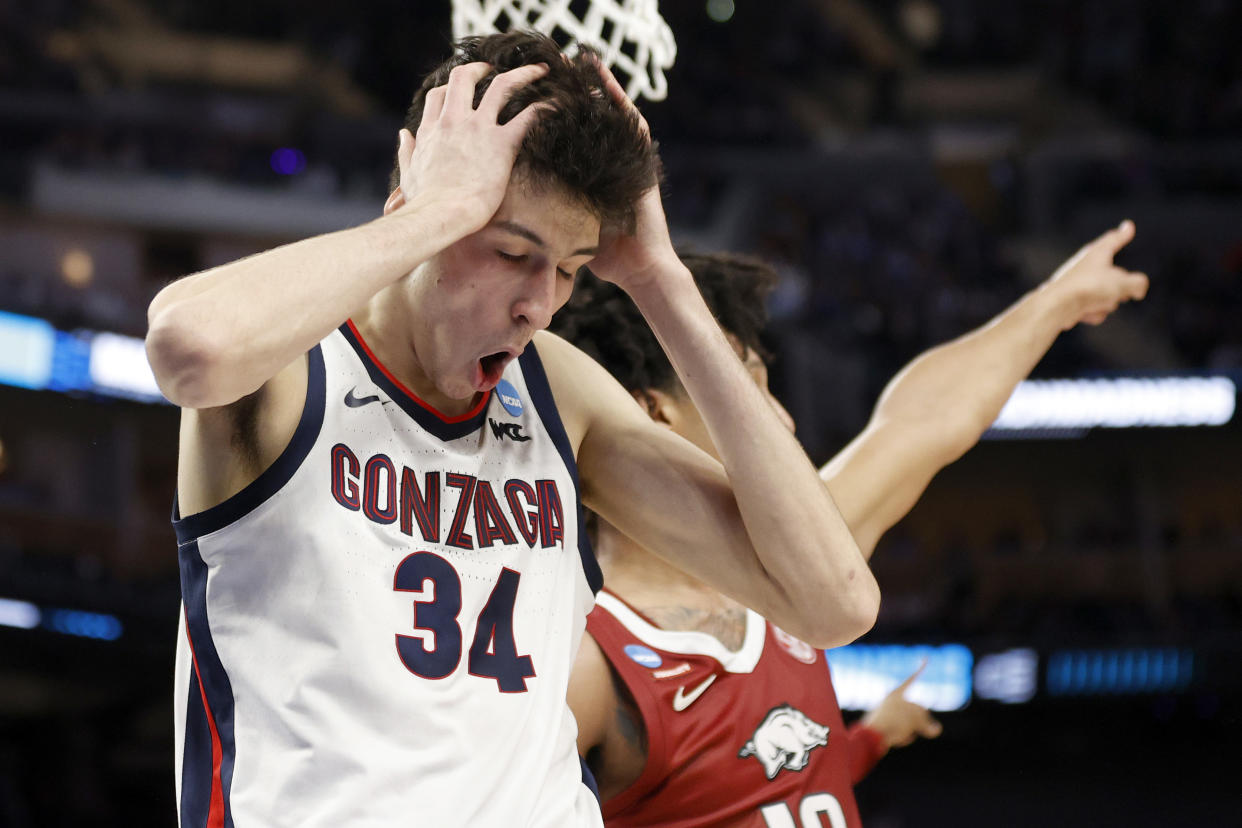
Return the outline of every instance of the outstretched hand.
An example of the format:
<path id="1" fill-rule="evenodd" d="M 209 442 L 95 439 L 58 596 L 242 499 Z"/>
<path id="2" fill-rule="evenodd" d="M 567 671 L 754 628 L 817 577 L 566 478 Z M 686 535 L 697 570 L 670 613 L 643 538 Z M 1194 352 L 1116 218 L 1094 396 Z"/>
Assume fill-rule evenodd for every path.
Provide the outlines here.
<path id="1" fill-rule="evenodd" d="M 927 709 L 906 699 L 904 694 L 927 666 L 925 660 L 918 669 L 888 694 L 878 706 L 863 717 L 862 723 L 880 733 L 888 748 L 909 746 L 917 737 L 936 738 L 942 733 L 942 726 Z"/>
<path id="2" fill-rule="evenodd" d="M 673 246 L 661 200 L 658 181 L 653 181 L 636 206 L 636 222 L 633 228 L 610 226 L 602 228 L 599 252 L 589 264 L 591 271 L 599 278 L 611 282 L 628 291 L 658 277 L 665 267 L 681 267 Z M 650 132 L 648 124 L 608 67 L 596 58 L 597 65 L 604 82 L 606 91 L 619 106 L 633 114 L 650 142 Z"/>
<path id="3" fill-rule="evenodd" d="M 415 137 L 403 128 L 399 135 L 398 159 L 401 196 L 407 204 L 418 197 L 446 207 L 467 227 L 466 234 L 482 229 L 499 208 L 509 184 L 517 154 L 528 129 L 546 104 L 530 104 L 505 124 L 498 124 L 499 113 L 514 92 L 548 73 L 546 64 L 527 65 L 496 75 L 475 109 L 473 103 L 476 87 L 493 69 L 488 63 L 476 62 L 453 67 L 446 85 L 433 88 L 426 95 L 423 114 Z"/>
<path id="4" fill-rule="evenodd" d="M 1099 325 L 1123 302 L 1144 299 L 1150 283 L 1146 274 L 1128 271 L 1115 265 L 1113 259 L 1135 236 L 1135 224 L 1127 219 L 1115 228 L 1106 232 L 1083 247 L 1060 267 L 1046 283 L 1048 289 L 1061 292 L 1066 296 L 1072 310 L 1065 329 L 1080 323 Z"/>

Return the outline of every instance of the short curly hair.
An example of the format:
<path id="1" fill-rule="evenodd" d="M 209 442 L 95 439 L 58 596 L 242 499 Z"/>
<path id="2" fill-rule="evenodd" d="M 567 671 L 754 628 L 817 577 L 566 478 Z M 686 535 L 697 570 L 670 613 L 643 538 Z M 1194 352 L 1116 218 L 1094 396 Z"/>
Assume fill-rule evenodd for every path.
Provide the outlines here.
<path id="1" fill-rule="evenodd" d="M 617 104 L 608 94 L 592 54 L 584 48 L 573 58 L 566 57 L 552 38 L 531 30 L 464 38 L 456 43 L 451 57 L 427 75 L 411 102 L 403 124 L 415 135 L 422 118 L 426 95 L 431 89 L 446 84 L 453 67 L 473 62 L 487 62 L 493 69 L 476 87 L 474 101 L 476 108 L 495 75 L 525 65 L 547 63 L 549 73 L 515 92 L 501 110 L 497 122 L 504 124 L 533 102 L 548 102 L 553 105 L 539 115 L 526 134 L 515 163 L 537 185 L 558 184 L 604 222 L 616 222 L 626 227 L 633 223 L 634 207 L 642 193 L 659 179 L 656 147 L 644 132 L 636 115 Z M 401 178 L 395 164 L 390 179 L 390 190 L 396 190 Z"/>
<path id="2" fill-rule="evenodd" d="M 573 343 L 599 362 L 629 391 L 655 390 L 674 391 L 681 387 L 675 371 L 645 319 L 626 293 L 613 284 L 597 279 L 584 267 L 569 303 L 555 315 L 550 329 Z M 720 252 L 707 254 L 679 253 L 681 260 L 690 270 L 709 308 L 724 331 L 735 336 L 745 348 L 758 354 L 766 361 L 771 357 L 760 339 L 767 322 L 766 300 L 779 279 L 773 268 L 761 260 L 740 254 Z"/>

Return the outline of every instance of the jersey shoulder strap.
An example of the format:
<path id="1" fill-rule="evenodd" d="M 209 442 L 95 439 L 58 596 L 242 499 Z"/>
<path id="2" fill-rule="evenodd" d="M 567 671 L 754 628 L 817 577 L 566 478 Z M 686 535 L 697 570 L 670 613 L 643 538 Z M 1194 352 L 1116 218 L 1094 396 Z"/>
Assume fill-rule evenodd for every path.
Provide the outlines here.
<path id="1" fill-rule="evenodd" d="M 579 552 L 584 574 L 593 593 L 598 594 L 603 587 L 603 576 L 585 528 L 585 519 L 581 496 L 582 488 L 575 456 L 557 408 L 549 382 L 535 343 L 531 342 L 518 360 L 523 379 L 542 424 L 551 439 L 572 479 L 577 493 L 575 509 Z"/>

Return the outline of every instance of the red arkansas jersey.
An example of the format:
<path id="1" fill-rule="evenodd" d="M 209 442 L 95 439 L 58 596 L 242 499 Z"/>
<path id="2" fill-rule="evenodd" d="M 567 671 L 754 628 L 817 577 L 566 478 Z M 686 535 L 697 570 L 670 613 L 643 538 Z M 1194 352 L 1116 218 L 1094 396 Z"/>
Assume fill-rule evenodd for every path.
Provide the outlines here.
<path id="1" fill-rule="evenodd" d="M 612 593 L 602 591 L 586 627 L 629 690 L 641 714 L 648 741 L 648 758 L 642 775 L 628 788 L 602 805 L 608 828 L 624 826 L 753 826 L 757 828 L 858 828 L 860 822 L 852 786 L 878 759 L 873 731 L 863 728 L 848 733 L 830 682 L 825 655 L 748 610 L 744 643 L 733 653 L 714 637 L 703 632 L 660 629 Z"/>

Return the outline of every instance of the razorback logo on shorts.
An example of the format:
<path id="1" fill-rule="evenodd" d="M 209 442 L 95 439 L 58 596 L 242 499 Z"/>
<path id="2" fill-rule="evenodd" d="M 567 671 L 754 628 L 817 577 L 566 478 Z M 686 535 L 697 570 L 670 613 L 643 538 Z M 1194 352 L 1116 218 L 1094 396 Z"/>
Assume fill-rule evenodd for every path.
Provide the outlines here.
<path id="1" fill-rule="evenodd" d="M 768 779 L 773 779 L 783 769 L 800 771 L 808 764 L 810 751 L 827 743 L 829 728 L 815 722 L 800 711 L 788 704 L 783 704 L 769 711 L 754 732 L 751 738 L 738 753 L 739 758 L 755 757 L 761 764 Z"/>

